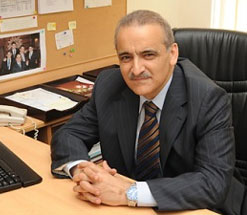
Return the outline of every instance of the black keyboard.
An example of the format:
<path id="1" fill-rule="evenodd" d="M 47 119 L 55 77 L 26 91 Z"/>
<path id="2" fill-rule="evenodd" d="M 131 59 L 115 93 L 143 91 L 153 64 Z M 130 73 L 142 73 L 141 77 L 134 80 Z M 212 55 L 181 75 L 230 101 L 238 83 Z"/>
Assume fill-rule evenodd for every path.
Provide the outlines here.
<path id="1" fill-rule="evenodd" d="M 2 143 L 0 141 L 0 193 L 1 193 L 17 189 L 23 187 L 25 187 L 33 185 L 41 182 L 42 178 L 33 170 L 26 164 L 15 154 Z"/>

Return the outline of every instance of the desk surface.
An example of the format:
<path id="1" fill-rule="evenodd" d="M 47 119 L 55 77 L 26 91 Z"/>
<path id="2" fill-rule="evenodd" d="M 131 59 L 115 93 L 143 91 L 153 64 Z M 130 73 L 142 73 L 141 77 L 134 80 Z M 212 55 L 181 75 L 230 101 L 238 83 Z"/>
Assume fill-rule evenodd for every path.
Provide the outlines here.
<path id="1" fill-rule="evenodd" d="M 124 215 L 153 215 L 157 214 L 155 211 L 150 208 L 136 208 L 122 207 L 100 206 L 96 206 L 87 202 L 82 201 L 76 198 L 76 194 L 72 190 L 74 184 L 72 181 L 65 179 L 55 179 L 50 172 L 50 165 L 51 163 L 49 146 L 38 141 L 36 141 L 17 132 L 5 127 L 0 127 L 0 140 L 6 145 L 40 175 L 41 175 L 43 179 L 42 183 L 32 186 L 11 191 L 0 195 L 1 214 L 35 215 L 42 215 L 46 214 L 57 215 L 78 215 L 107 215 L 113 214 Z M 194 210 L 196 211 L 191 211 L 163 213 L 158 213 L 158 214 L 169 215 L 212 215 L 217 213 L 206 210 Z"/>

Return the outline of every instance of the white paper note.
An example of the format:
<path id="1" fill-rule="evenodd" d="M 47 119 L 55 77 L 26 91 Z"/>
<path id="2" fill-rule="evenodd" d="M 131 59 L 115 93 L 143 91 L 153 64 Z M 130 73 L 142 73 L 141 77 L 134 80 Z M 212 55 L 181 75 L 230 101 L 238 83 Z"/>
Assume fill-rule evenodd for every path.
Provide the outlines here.
<path id="1" fill-rule="evenodd" d="M 38 0 L 38 12 L 41 14 L 51 13 L 60 12 L 69 11 L 73 11 L 73 0 Z"/>
<path id="2" fill-rule="evenodd" d="M 14 18 L 1 20 L 0 25 L 0 30 L 1 32 L 5 32 L 19 30 L 30 28 L 33 28 L 38 26 L 37 21 L 37 16 L 28 16 L 26 17 Z"/>
<path id="3" fill-rule="evenodd" d="M 84 7 L 87 8 L 103 7 L 107 6 L 111 6 L 112 4 L 112 0 L 85 0 Z"/>
<path id="4" fill-rule="evenodd" d="M 73 31 L 71 30 L 66 30 L 62 32 L 60 32 L 55 34 L 55 38 L 56 44 L 57 49 L 65 48 L 66 47 L 74 44 L 73 33 Z"/>
<path id="5" fill-rule="evenodd" d="M 0 17 L 2 18 L 6 18 L 22 16 L 31 15 L 35 13 L 35 0 L 0 0 Z"/>

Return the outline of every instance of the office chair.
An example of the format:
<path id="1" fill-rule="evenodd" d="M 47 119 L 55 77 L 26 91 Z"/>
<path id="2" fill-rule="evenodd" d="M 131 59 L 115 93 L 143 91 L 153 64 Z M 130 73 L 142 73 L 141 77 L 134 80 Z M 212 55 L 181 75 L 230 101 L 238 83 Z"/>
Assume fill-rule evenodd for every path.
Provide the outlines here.
<path id="1" fill-rule="evenodd" d="M 235 133 L 236 149 L 236 162 L 235 166 L 242 177 L 242 182 L 247 186 L 247 33 L 232 31 L 212 29 L 179 28 L 177 29 L 173 29 L 176 43 L 177 41 L 179 48 L 179 56 L 188 58 L 208 76 L 213 80 L 221 87 L 225 89 L 231 98 L 232 108 L 233 124 Z"/>

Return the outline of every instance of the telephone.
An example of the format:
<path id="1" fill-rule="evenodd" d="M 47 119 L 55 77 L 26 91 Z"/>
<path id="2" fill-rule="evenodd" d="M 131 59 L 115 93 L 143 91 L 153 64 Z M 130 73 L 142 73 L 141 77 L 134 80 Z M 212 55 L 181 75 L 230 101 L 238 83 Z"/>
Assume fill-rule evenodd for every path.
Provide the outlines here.
<path id="1" fill-rule="evenodd" d="M 27 112 L 27 110 L 25 109 L 15 107 L 6 105 L 0 105 L 0 126 L 18 125 L 24 124 L 26 118 Z"/>

